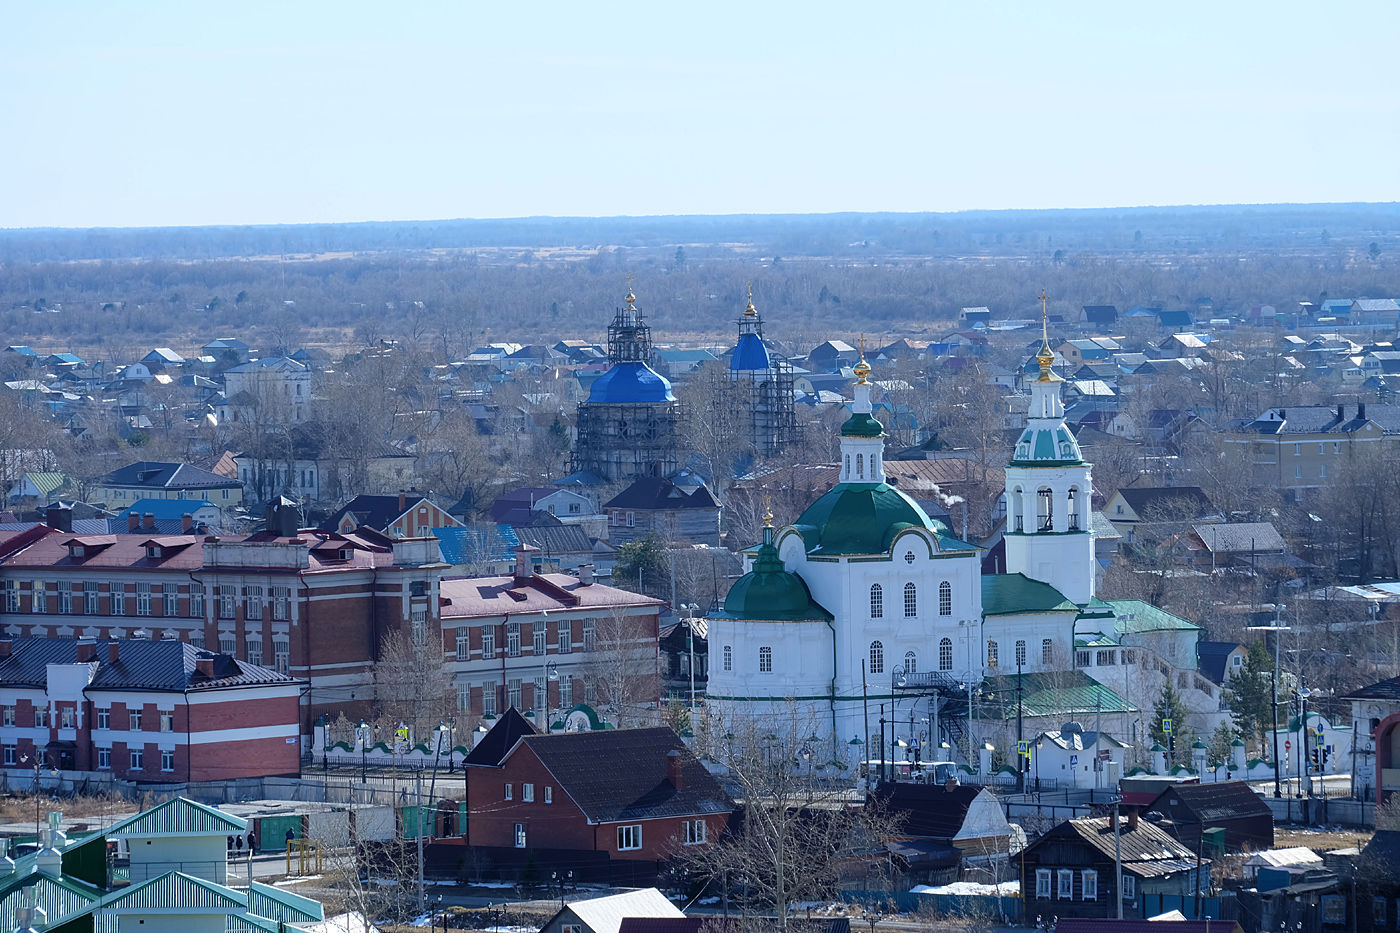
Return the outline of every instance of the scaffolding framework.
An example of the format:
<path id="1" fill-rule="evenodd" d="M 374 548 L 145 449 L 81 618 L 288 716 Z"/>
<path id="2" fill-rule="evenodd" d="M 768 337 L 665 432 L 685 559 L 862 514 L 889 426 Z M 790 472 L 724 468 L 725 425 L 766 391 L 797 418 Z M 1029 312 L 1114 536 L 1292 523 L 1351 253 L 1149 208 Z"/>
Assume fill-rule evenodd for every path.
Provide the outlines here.
<path id="1" fill-rule="evenodd" d="M 738 414 L 743 420 L 743 429 L 760 455 L 771 455 L 780 452 L 795 440 L 797 433 L 795 411 L 793 366 L 788 359 L 777 353 L 763 341 L 762 319 L 754 308 L 751 297 L 749 305 L 739 323 L 739 341 L 742 346 L 745 336 L 751 336 L 763 343 L 768 359 L 768 369 L 731 369 L 731 378 L 747 388 L 746 397 Z"/>

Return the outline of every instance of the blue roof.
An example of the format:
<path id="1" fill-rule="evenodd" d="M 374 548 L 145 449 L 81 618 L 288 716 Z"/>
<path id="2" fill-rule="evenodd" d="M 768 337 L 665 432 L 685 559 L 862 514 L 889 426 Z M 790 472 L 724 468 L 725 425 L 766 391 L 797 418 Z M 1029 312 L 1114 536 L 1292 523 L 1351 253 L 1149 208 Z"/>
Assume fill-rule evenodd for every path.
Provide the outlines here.
<path id="1" fill-rule="evenodd" d="M 514 550 L 520 542 L 513 528 L 508 525 L 495 524 L 483 526 L 463 527 L 445 527 L 432 529 L 432 534 L 439 539 L 442 559 L 449 564 L 462 565 L 483 562 L 514 560 Z"/>
<path id="2" fill-rule="evenodd" d="M 123 519 L 133 512 L 139 515 L 152 514 L 158 520 L 179 520 L 184 514 L 192 514 L 204 508 L 218 509 L 216 505 L 208 500 L 178 499 L 177 500 L 144 498 L 137 501 L 117 516 Z"/>
<path id="3" fill-rule="evenodd" d="M 730 365 L 731 371 L 767 371 L 771 365 L 768 351 L 762 340 L 755 334 L 742 334 L 732 355 Z"/>
<path id="4" fill-rule="evenodd" d="M 655 403 L 675 401 L 669 381 L 652 370 L 644 363 L 637 361 L 626 361 L 619 363 L 594 381 L 590 391 L 589 402 L 614 404 L 625 403 Z"/>
<path id="5" fill-rule="evenodd" d="M 54 360 L 66 363 L 70 363 L 83 364 L 85 361 L 81 358 L 71 353 L 55 353 L 48 358 Z"/>

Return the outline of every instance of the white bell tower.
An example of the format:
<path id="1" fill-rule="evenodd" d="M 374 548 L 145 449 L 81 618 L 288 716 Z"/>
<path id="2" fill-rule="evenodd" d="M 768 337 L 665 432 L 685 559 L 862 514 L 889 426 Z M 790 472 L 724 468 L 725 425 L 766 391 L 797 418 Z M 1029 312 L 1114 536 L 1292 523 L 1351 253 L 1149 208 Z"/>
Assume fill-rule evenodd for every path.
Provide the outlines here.
<path id="1" fill-rule="evenodd" d="M 1090 525 L 1092 490 L 1090 464 L 1084 462 L 1078 445 L 1065 423 L 1060 378 L 1053 371 L 1054 353 L 1048 342 L 1048 320 L 1045 295 L 1042 290 L 1043 342 L 1037 358 L 1040 368 L 1039 378 L 1031 384 L 1031 401 L 1027 427 L 1018 439 L 1012 461 L 1005 470 L 1008 512 L 1005 542 L 1007 571 L 1047 583 L 1078 605 L 1086 605 L 1094 596 L 1094 550 Z"/>
<path id="2" fill-rule="evenodd" d="M 861 342 L 861 359 L 852 370 L 859 379 L 855 385 L 851 416 L 843 425 L 841 431 L 841 463 L 840 484 L 884 484 L 883 456 L 886 434 L 882 426 L 873 416 L 870 385 L 867 378 L 871 370 L 863 355 L 864 339 L 862 335 Z"/>

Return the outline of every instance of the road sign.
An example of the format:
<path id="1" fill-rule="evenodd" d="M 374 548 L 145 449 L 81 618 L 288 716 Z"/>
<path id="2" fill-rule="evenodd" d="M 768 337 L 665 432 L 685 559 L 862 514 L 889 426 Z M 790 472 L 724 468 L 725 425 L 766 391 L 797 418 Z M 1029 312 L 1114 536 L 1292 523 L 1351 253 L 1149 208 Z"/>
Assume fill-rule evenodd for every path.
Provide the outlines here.
<path id="1" fill-rule="evenodd" d="M 1030 757 L 1030 741 L 1020 741 L 1018 744 L 1018 753 L 1023 756 Z"/>
<path id="2" fill-rule="evenodd" d="M 1071 755 L 1069 763 L 1071 767 L 1077 766 L 1078 761 L 1078 755 Z"/>
<path id="3" fill-rule="evenodd" d="M 1165 734 L 1172 734 L 1172 721 L 1169 717 L 1162 720 L 1162 729 Z"/>
<path id="4" fill-rule="evenodd" d="M 1290 752 L 1291 748 L 1291 740 L 1285 740 L 1285 750 Z"/>
<path id="5" fill-rule="evenodd" d="M 1103 749 L 1098 752 L 1098 759 L 1106 762 L 1111 761 L 1111 752 L 1107 749 Z"/>

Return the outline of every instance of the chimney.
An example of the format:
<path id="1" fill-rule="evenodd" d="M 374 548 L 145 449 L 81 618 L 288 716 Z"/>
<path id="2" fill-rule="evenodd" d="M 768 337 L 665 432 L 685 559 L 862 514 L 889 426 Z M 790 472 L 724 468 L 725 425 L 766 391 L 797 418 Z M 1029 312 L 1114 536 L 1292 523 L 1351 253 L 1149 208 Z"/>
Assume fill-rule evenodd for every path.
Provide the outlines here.
<path id="1" fill-rule="evenodd" d="M 155 518 L 154 513 L 146 512 L 142 518 L 142 527 L 146 530 L 155 530 Z"/>
<path id="2" fill-rule="evenodd" d="M 1128 831 L 1135 831 L 1138 826 L 1139 815 L 1136 807 L 1128 809 L 1127 827 Z"/>
<path id="3" fill-rule="evenodd" d="M 1110 813 L 1109 818 L 1109 828 L 1115 830 L 1117 829 L 1118 821 L 1118 810 L 1116 806 Z"/>
<path id="4" fill-rule="evenodd" d="M 673 749 L 666 756 L 667 772 L 667 778 L 677 791 L 683 789 L 684 783 L 681 752 Z"/>
<path id="5" fill-rule="evenodd" d="M 533 564 L 532 553 L 539 549 L 526 544 L 519 544 L 514 551 L 516 560 L 515 579 L 517 583 L 531 579 L 533 575 Z"/>
<path id="6" fill-rule="evenodd" d="M 80 638 L 76 643 L 76 657 L 77 663 L 88 663 L 96 659 L 96 643 L 95 639 L 89 638 Z"/>
<path id="7" fill-rule="evenodd" d="M 214 679 L 214 659 L 211 657 L 201 657 L 196 660 L 196 668 L 197 672 L 207 678 Z"/>
<path id="8" fill-rule="evenodd" d="M 189 534 L 193 531 L 194 525 L 193 515 L 186 513 L 181 515 L 181 529 L 183 534 Z"/>
<path id="9" fill-rule="evenodd" d="M 1286 420 L 1287 416 L 1286 409 L 1278 409 L 1279 419 L 1282 420 Z"/>
<path id="10" fill-rule="evenodd" d="M 13 641 L 9 639 L 0 639 L 0 658 L 9 657 L 13 654 Z"/>
<path id="11" fill-rule="evenodd" d="M 133 533 L 139 530 L 140 524 L 140 514 L 133 512 L 128 512 L 128 531 Z"/>
<path id="12" fill-rule="evenodd" d="M 407 509 L 407 499 L 405 491 L 400 491 L 398 498 L 398 506 L 399 514 L 401 514 Z"/>
<path id="13" fill-rule="evenodd" d="M 1357 419 L 1366 419 L 1366 406 L 1364 402 L 1359 402 L 1358 404 Z"/>
<path id="14" fill-rule="evenodd" d="M 113 640 L 107 643 L 108 655 L 108 663 L 116 663 L 119 658 L 119 645 L 117 641 Z"/>
<path id="15" fill-rule="evenodd" d="M 1338 421 L 1344 421 L 1344 405 L 1340 404 L 1337 407 L 1337 417 Z"/>
<path id="16" fill-rule="evenodd" d="M 47 508 L 45 522 L 49 527 L 62 532 L 72 533 L 72 510 L 54 503 Z"/>
<path id="17" fill-rule="evenodd" d="M 593 565 L 590 563 L 581 563 L 578 568 L 578 577 L 580 586 L 591 586 L 593 583 Z"/>

